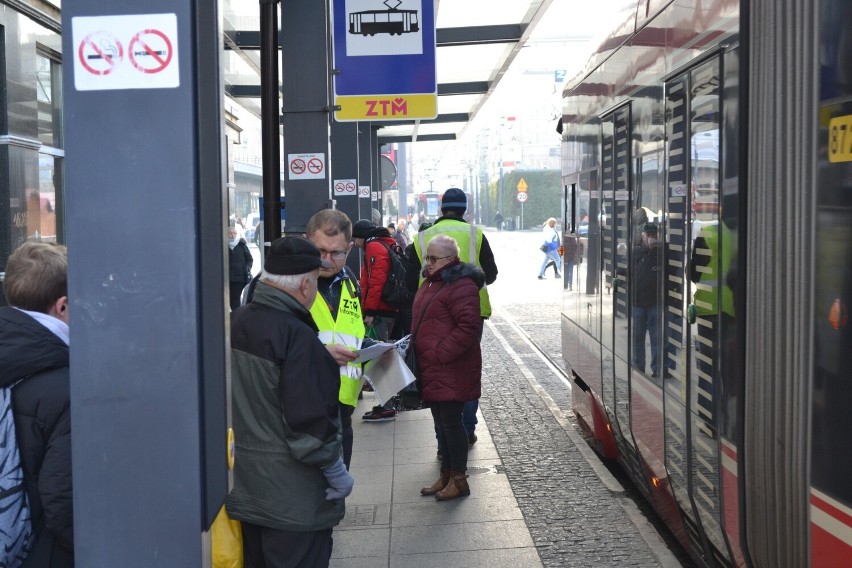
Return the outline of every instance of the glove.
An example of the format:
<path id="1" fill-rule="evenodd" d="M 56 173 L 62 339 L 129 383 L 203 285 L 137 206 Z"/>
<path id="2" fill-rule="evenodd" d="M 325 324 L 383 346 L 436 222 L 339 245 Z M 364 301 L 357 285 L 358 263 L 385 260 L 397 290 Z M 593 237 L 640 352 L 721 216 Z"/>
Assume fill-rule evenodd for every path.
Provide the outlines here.
<path id="1" fill-rule="evenodd" d="M 323 472 L 330 487 L 326 489 L 326 500 L 331 501 L 344 498 L 351 493 L 354 485 L 354 481 L 344 465 L 342 458 L 338 458 L 337 462 L 323 470 Z"/>

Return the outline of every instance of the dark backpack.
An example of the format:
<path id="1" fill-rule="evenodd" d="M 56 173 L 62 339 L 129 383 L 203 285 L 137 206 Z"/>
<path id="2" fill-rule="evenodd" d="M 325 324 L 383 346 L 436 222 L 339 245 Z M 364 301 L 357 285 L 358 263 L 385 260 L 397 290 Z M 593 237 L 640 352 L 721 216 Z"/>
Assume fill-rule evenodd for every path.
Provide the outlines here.
<path id="1" fill-rule="evenodd" d="M 385 247 L 388 251 L 390 263 L 387 279 L 382 289 L 381 297 L 384 302 L 392 307 L 399 308 L 405 306 L 412 301 L 413 295 L 406 285 L 406 278 L 405 257 L 401 247 L 397 244 L 390 246 L 381 241 L 376 239 L 378 243 Z"/>
<path id="2" fill-rule="evenodd" d="M 0 543 L 0 566 L 13 568 L 20 566 L 26 557 L 33 542 L 33 537 L 28 500 L 24 485 L 24 476 L 19 454 L 12 408 L 12 386 L 0 389 Z"/>

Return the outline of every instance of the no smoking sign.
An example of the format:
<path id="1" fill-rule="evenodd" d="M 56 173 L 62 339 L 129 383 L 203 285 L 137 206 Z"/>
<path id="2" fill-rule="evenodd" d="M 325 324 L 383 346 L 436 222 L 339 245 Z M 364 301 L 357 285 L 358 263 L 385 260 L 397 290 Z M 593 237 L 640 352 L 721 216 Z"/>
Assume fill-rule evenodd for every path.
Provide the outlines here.
<path id="1" fill-rule="evenodd" d="M 175 14 L 147 14 L 127 16 L 78 17 L 72 18 L 72 39 L 74 47 L 74 85 L 78 91 L 166 88 L 175 88 L 179 86 L 177 19 Z"/>

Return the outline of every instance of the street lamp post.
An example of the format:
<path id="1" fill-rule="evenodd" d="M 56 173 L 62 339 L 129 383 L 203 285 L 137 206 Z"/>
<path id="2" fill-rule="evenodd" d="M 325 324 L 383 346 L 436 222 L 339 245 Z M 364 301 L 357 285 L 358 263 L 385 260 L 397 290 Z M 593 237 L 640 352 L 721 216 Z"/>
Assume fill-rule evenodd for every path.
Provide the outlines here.
<path id="1" fill-rule="evenodd" d="M 502 144 L 502 124 L 498 134 L 498 150 L 499 168 L 498 175 L 499 173 L 498 182 L 498 202 L 496 210 L 505 210 L 503 203 L 503 167 Z"/>

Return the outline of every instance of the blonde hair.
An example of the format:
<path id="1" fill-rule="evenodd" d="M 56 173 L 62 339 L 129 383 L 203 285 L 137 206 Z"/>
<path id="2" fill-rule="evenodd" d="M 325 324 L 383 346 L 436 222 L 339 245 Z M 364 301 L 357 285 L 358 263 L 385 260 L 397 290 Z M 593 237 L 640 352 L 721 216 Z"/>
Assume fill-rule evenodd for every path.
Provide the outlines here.
<path id="1" fill-rule="evenodd" d="M 37 312 L 46 313 L 56 301 L 67 294 L 67 247 L 58 244 L 39 242 L 26 242 L 13 252 L 8 259 L 5 272 L 4 291 L 8 304 L 21 309 Z"/>
<path id="2" fill-rule="evenodd" d="M 557 220 L 555 218 L 551 217 L 544 222 L 543 227 L 543 228 L 548 226 L 551 222 L 556 223 Z"/>

